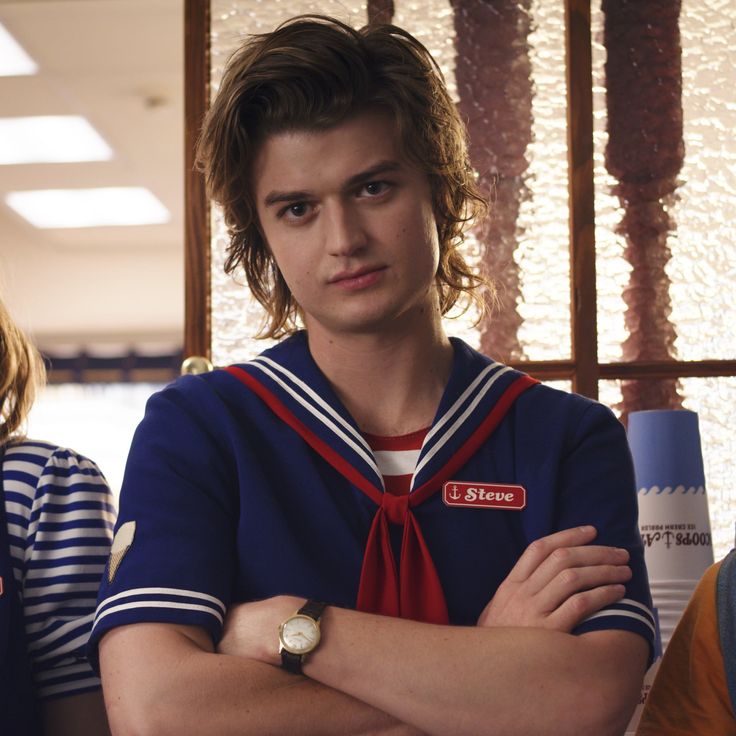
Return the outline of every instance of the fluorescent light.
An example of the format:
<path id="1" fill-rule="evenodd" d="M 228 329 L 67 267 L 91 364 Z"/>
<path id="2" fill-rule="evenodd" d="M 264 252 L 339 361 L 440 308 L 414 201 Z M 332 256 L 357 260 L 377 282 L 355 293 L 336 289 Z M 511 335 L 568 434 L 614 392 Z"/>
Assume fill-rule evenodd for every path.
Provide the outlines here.
<path id="1" fill-rule="evenodd" d="M 112 158 L 114 152 L 84 117 L 68 115 L 0 118 L 0 164 L 58 163 L 65 162 L 104 161 Z"/>
<path id="2" fill-rule="evenodd" d="M 35 74 L 38 70 L 38 66 L 0 22 L 0 76 L 11 76 L 30 75 Z"/>
<path id="3" fill-rule="evenodd" d="M 111 187 L 107 188 L 21 191 L 8 193 L 5 198 L 6 203 L 17 213 L 37 228 L 73 228 L 161 224 L 169 221 L 170 215 L 167 209 L 149 190 L 139 187 Z"/>

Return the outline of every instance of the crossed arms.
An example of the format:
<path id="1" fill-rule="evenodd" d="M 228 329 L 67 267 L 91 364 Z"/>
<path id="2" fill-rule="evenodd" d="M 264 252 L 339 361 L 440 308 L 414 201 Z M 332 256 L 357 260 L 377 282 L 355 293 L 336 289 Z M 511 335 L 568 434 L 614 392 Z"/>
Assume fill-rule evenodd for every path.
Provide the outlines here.
<path id="1" fill-rule="evenodd" d="M 532 542 L 484 610 L 475 627 L 439 626 L 327 607 L 322 620 L 323 642 L 304 664 L 305 678 L 284 673 L 278 666 L 277 626 L 303 603 L 303 599 L 280 596 L 231 608 L 217 652 L 204 629 L 170 624 L 133 624 L 109 631 L 100 642 L 100 661 L 108 715 L 114 734 L 381 734 L 385 736 L 416 734 L 500 735 L 589 734 L 621 736 L 639 694 L 648 654 L 645 639 L 628 631 L 606 630 L 574 636 L 569 633 L 584 618 L 621 598 L 631 573 L 625 550 L 589 544 L 596 535 L 592 527 L 576 527 Z"/>

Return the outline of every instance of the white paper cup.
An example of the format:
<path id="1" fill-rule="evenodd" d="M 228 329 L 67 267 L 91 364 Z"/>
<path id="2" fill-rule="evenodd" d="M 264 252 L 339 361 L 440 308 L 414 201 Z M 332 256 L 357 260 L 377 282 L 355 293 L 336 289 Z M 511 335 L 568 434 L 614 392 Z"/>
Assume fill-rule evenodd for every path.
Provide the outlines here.
<path id="1" fill-rule="evenodd" d="M 650 576 L 650 586 L 655 587 L 664 588 L 681 589 L 690 586 L 700 578 L 675 579 L 675 578 L 668 579 L 660 578 L 654 578 Z"/>
<path id="2" fill-rule="evenodd" d="M 676 600 L 687 599 L 691 596 L 696 584 L 694 582 L 693 586 L 678 590 L 651 588 L 652 595 L 662 599 Z"/>

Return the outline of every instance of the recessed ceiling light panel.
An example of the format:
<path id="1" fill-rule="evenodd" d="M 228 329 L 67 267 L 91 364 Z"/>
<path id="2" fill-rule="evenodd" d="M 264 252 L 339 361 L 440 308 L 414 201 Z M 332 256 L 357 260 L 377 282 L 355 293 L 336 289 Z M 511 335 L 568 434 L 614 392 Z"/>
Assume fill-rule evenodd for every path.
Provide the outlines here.
<path id="1" fill-rule="evenodd" d="M 91 189 L 69 189 L 21 191 L 8 193 L 5 198 L 6 204 L 35 227 L 45 229 L 145 225 L 167 223 L 170 219 L 170 213 L 162 203 L 147 189 L 139 187 L 108 187 Z"/>
<path id="2" fill-rule="evenodd" d="M 100 135 L 84 117 L 68 115 L 66 116 L 43 116 L 0 118 L 0 164 L 54 163 L 99 161 L 110 160 L 113 156 L 113 151 Z"/>
<path id="3" fill-rule="evenodd" d="M 12 76 L 31 75 L 37 73 L 38 69 L 37 65 L 0 22 L 0 76 Z"/>

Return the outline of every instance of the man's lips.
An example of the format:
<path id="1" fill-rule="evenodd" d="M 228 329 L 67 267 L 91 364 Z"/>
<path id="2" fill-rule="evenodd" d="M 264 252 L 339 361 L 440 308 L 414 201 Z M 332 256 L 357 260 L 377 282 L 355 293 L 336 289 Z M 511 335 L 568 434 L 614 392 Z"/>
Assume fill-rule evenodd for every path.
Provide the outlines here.
<path id="1" fill-rule="evenodd" d="M 351 271 L 344 271 L 337 274 L 329 279 L 328 283 L 347 287 L 352 286 L 356 287 L 368 285 L 375 282 L 379 278 L 381 273 L 386 270 L 387 266 L 367 266 L 362 268 Z"/>

